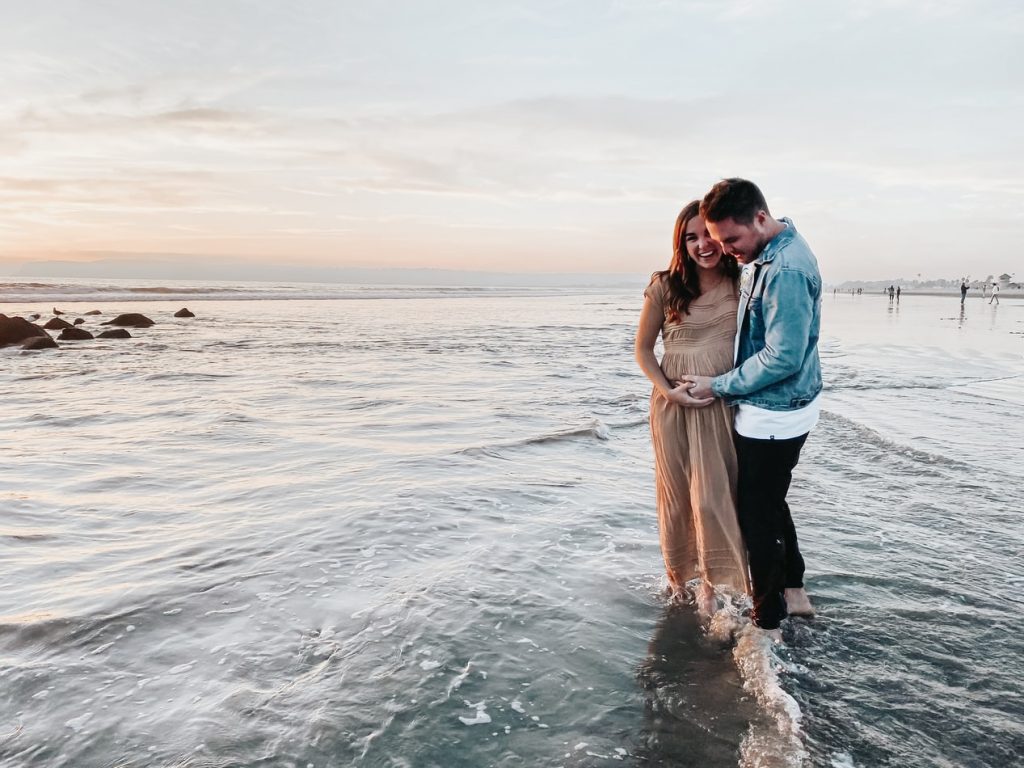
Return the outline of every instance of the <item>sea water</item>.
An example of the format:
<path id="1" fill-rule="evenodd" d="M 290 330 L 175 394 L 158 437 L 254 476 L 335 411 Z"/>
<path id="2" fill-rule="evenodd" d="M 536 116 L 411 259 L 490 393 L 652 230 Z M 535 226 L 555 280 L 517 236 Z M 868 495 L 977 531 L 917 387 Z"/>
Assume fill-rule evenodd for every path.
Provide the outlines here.
<path id="1" fill-rule="evenodd" d="M 804 449 L 790 495 L 818 617 L 787 622 L 784 647 L 772 648 L 747 627 L 738 606 L 703 627 L 691 608 L 667 603 L 657 542 L 652 460 L 646 417 L 650 387 L 632 360 L 642 284 L 613 290 L 540 290 L 13 281 L 0 285 L 0 313 L 103 310 L 87 329 L 119 312 L 141 311 L 157 321 L 130 339 L 65 342 L 58 351 L 0 349 L 0 766 L 298 766 L 1006 766 L 1024 755 L 1024 624 L 1021 509 L 1024 492 L 1024 304 L 943 297 L 825 296 L 823 311 L 823 416 Z M 185 303 L 196 319 L 171 317 Z"/>

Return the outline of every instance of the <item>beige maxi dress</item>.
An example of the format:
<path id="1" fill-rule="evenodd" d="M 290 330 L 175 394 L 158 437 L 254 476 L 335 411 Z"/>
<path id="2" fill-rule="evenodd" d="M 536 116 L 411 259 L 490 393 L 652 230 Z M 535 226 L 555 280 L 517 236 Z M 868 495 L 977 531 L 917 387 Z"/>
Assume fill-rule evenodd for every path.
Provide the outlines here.
<path id="1" fill-rule="evenodd" d="M 736 514 L 737 463 L 732 433 L 733 411 L 720 400 L 704 408 L 689 408 L 670 403 L 655 388 L 650 399 L 650 423 L 655 460 L 658 516 L 661 547 L 670 583 L 677 588 L 698 577 L 716 585 L 723 585 L 738 591 L 749 592 L 746 552 Z M 735 284 L 727 279 L 689 304 L 689 313 L 672 322 L 666 314 L 664 279 L 656 278 L 644 292 L 660 309 L 664 318 L 661 334 L 665 350 L 660 366 L 671 383 L 686 374 L 714 376 L 732 369 L 738 296 Z"/>

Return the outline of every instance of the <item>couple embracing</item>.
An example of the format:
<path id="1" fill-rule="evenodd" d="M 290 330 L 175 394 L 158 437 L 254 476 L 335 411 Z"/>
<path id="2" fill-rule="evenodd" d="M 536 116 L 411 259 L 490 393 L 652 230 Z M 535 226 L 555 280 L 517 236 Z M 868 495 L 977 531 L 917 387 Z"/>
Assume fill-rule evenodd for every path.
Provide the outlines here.
<path id="1" fill-rule="evenodd" d="M 637 361 L 654 386 L 649 407 L 655 462 L 660 540 L 671 590 L 685 595 L 688 581 L 700 579 L 696 599 L 701 612 L 709 616 L 717 609 L 716 586 L 751 594 L 753 623 L 780 641 L 780 622 L 788 616 L 814 614 L 803 584 L 804 565 L 786 496 L 804 441 L 817 422 L 822 384 L 817 346 L 820 324 L 821 280 L 814 254 L 789 219 L 772 219 L 762 193 L 753 182 L 736 178 L 719 181 L 703 199 L 686 205 L 675 222 L 672 262 L 666 270 L 655 273 L 647 289 L 636 340 Z M 660 333 L 665 350 L 660 365 L 653 349 Z"/>

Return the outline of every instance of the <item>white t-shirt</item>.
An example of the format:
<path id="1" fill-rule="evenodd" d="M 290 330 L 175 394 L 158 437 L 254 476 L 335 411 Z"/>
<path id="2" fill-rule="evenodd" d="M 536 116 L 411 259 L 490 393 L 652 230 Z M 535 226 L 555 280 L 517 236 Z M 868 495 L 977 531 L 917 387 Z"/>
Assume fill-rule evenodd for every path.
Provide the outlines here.
<path id="1" fill-rule="evenodd" d="M 799 409 L 784 411 L 774 411 L 747 404 L 738 404 L 733 427 L 737 433 L 745 437 L 756 439 L 789 439 L 798 437 L 807 433 L 817 424 L 820 414 L 819 396 L 816 396 L 809 404 Z"/>

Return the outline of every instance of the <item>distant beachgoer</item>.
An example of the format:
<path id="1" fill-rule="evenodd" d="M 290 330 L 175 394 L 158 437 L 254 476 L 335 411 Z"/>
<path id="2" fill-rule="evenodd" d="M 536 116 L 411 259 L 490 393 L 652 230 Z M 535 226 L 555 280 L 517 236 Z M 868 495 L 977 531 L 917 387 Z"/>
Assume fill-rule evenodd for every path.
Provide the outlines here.
<path id="1" fill-rule="evenodd" d="M 737 459 L 733 439 L 733 412 L 721 399 L 692 397 L 680 378 L 690 371 L 716 376 L 732 367 L 736 324 L 738 267 L 734 258 L 722 255 L 721 246 L 711 238 L 699 213 L 699 200 L 684 206 L 676 221 L 673 237 L 673 255 L 667 270 L 654 273 L 646 292 L 635 343 L 636 361 L 654 386 L 650 401 L 650 427 L 654 451 L 660 542 L 670 588 L 675 596 L 685 595 L 687 581 L 699 577 L 698 608 L 703 615 L 712 615 L 718 607 L 714 587 L 718 584 L 739 592 L 749 592 L 747 556 L 736 512 Z M 660 333 L 665 348 L 660 365 L 653 349 Z"/>
<path id="2" fill-rule="evenodd" d="M 992 304 L 994 300 L 996 305 L 1000 304 L 999 299 L 1000 288 L 998 283 L 993 283 L 991 297 L 988 303 Z"/>
<path id="3" fill-rule="evenodd" d="M 901 293 L 901 287 L 897 285 L 896 292 L 896 300 L 898 304 L 900 299 Z"/>
<path id="4" fill-rule="evenodd" d="M 710 233 L 728 253 L 744 264 L 737 324 L 736 368 L 713 378 L 706 375 L 688 375 L 683 378 L 693 384 L 690 393 L 694 398 L 719 397 L 737 406 L 734 428 L 739 466 L 738 511 L 750 562 L 753 604 L 752 620 L 774 639 L 781 640 L 779 624 L 788 615 L 812 615 L 814 611 L 803 585 L 804 565 L 786 495 L 804 443 L 819 417 L 822 380 L 817 344 L 820 332 L 821 280 L 818 265 L 810 248 L 789 219 L 772 219 L 762 192 L 751 181 L 729 178 L 715 185 L 702 202 L 700 209 Z"/>
<path id="5" fill-rule="evenodd" d="M 894 286 L 890 285 L 888 289 L 888 293 L 890 302 L 892 302 L 894 298 L 895 292 Z"/>
<path id="6" fill-rule="evenodd" d="M 967 286 L 966 281 L 962 280 L 960 288 L 961 298 L 961 304 L 964 304 L 968 289 L 968 284 Z"/>

